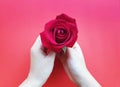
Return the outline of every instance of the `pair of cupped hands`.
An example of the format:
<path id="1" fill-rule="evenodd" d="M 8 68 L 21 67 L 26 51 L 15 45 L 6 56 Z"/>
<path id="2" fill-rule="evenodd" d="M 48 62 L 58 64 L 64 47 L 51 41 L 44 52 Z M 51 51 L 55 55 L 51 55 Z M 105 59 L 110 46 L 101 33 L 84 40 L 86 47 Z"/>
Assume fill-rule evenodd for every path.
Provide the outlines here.
<path id="1" fill-rule="evenodd" d="M 43 50 L 42 48 L 42 44 L 40 35 L 39 35 L 36 40 L 31 49 L 31 62 L 30 69 L 29 73 L 27 77 L 23 83 L 18 86 L 21 87 L 42 87 L 45 83 L 49 77 L 53 69 L 54 65 L 55 57 L 59 58 L 64 67 L 65 70 L 70 79 L 77 84 L 78 87 L 100 87 L 96 80 L 94 79 L 87 69 L 85 63 L 83 55 L 80 47 L 77 42 L 76 42 L 72 48 L 66 48 L 66 52 L 65 53 L 61 55 L 51 51 L 50 53 L 46 55 Z"/>

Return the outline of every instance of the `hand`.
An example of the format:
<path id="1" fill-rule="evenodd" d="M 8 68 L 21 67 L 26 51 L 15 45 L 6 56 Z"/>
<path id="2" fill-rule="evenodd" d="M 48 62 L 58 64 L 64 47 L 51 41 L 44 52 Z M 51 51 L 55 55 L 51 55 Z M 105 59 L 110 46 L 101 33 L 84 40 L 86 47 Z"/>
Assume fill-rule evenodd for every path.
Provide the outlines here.
<path id="1" fill-rule="evenodd" d="M 82 53 L 81 49 L 78 44 L 77 41 L 74 46 L 72 47 L 74 48 L 67 48 L 66 53 L 62 55 L 57 54 L 57 55 L 61 61 L 64 67 L 64 68 L 70 79 L 78 85 L 78 87 L 101 87 L 98 83 L 89 72 L 87 69 L 85 62 L 84 57 Z"/>
<path id="2" fill-rule="evenodd" d="M 27 78 L 19 87 L 41 87 L 46 81 L 50 75 L 52 71 L 54 64 L 55 57 L 55 53 L 54 52 L 50 52 L 50 53 L 46 55 L 43 51 L 42 49 L 42 45 L 40 36 L 39 35 L 31 49 L 31 61 L 30 70 L 29 74 Z"/>

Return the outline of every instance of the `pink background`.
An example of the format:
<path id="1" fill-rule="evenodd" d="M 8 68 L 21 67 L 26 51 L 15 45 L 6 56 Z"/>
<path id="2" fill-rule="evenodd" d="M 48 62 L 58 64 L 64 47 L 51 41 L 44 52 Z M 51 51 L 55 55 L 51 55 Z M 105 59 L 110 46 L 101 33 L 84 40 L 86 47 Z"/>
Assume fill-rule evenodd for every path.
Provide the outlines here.
<path id="1" fill-rule="evenodd" d="M 60 1 L 54 0 L 1 0 L 0 3 L 0 87 L 18 87 L 18 86 L 26 77 L 29 71 L 30 59 L 30 55 L 29 51 L 32 45 L 36 38 L 39 34 L 44 28 L 44 24 L 50 20 L 55 18 L 55 16 L 61 14 L 61 13 L 65 13 L 72 17 L 76 18 L 79 30 L 79 36 L 78 41 L 83 51 L 88 69 L 89 69 L 92 74 L 103 87 L 120 87 L 120 33 L 119 35 L 120 29 L 120 0 L 58 0 Z M 64 71 L 62 66 L 59 60 L 57 58 L 56 60 L 54 69 L 50 77 L 44 86 L 45 87 L 76 87 L 68 78 Z"/>

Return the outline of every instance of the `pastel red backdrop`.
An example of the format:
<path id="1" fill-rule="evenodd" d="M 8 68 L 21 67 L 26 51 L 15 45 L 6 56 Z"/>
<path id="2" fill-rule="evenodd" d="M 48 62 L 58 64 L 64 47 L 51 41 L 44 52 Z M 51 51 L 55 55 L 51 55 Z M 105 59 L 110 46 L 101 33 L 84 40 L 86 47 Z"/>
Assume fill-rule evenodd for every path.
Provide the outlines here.
<path id="1" fill-rule="evenodd" d="M 79 35 L 78 42 L 82 49 L 84 54 L 87 66 L 90 72 L 103 87 L 120 87 L 120 33 L 119 35 L 120 29 L 120 1 L 118 0 L 63 0 L 58 0 L 60 1 L 54 0 L 1 0 L 0 3 L 0 87 L 18 87 L 19 84 L 26 78 L 29 71 L 30 61 L 30 54 L 29 52 L 31 47 L 39 33 L 44 30 L 44 24 L 50 20 L 55 18 L 55 16 L 61 14 L 61 13 L 65 13 L 70 16 L 76 18 L 77 23 L 79 31 Z M 50 77 L 43 87 L 76 87 L 76 85 L 71 82 L 65 73 L 63 68 L 62 65 L 58 59 L 56 59 L 54 69 Z"/>

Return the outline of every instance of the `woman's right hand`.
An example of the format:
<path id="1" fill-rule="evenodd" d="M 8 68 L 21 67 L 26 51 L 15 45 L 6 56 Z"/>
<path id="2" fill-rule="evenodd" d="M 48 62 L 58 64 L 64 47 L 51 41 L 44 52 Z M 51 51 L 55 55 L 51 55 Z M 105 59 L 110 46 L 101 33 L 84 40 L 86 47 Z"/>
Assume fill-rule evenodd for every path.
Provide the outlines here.
<path id="1" fill-rule="evenodd" d="M 79 87 L 101 87 L 99 83 L 98 83 L 90 73 L 87 68 L 85 62 L 83 54 L 81 49 L 77 42 L 76 42 L 74 46 L 72 48 L 68 48 L 66 49 L 66 53 L 61 55 L 58 55 L 58 56 L 62 63 L 66 72 L 71 80 L 77 84 L 78 86 Z"/>

